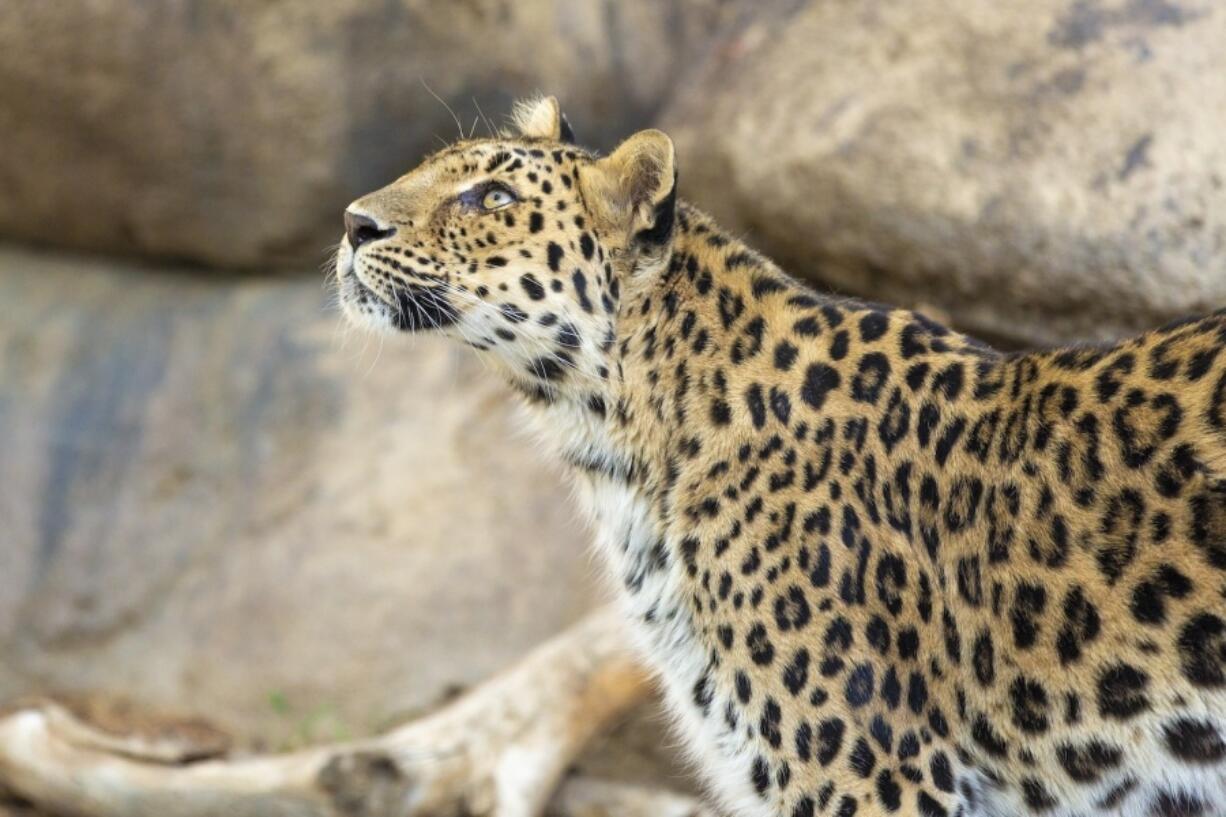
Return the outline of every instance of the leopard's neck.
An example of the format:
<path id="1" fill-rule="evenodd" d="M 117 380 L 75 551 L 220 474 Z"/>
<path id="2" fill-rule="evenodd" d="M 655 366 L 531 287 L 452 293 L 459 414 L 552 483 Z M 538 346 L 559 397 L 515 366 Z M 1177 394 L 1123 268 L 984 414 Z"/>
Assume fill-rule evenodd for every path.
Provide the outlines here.
<path id="1" fill-rule="evenodd" d="M 755 470 L 752 462 L 792 458 L 795 462 L 774 472 L 777 479 L 809 480 L 822 463 L 806 461 L 830 436 L 877 430 L 890 414 L 889 394 L 869 403 L 847 394 L 854 387 L 840 336 L 861 335 L 860 321 L 877 320 L 904 327 L 897 337 L 915 347 L 914 359 L 933 371 L 956 362 L 983 380 L 983 366 L 998 366 L 1000 357 L 908 310 L 892 310 L 813 292 L 742 242 L 719 229 L 708 216 L 683 203 L 679 205 L 671 251 L 654 277 L 624 283 L 608 357 L 595 367 L 608 370 L 603 382 L 554 399 L 534 401 L 532 411 L 546 440 L 576 475 L 599 526 L 602 516 L 634 517 L 633 532 L 620 531 L 611 545 L 615 571 L 627 586 L 638 586 L 651 565 L 687 559 L 678 549 L 700 528 L 708 538 L 730 510 L 746 503 L 762 486 L 719 493 L 702 487 L 730 469 Z M 990 412 L 991 401 L 975 405 L 976 412 Z M 593 492 L 606 498 L 592 502 Z"/>

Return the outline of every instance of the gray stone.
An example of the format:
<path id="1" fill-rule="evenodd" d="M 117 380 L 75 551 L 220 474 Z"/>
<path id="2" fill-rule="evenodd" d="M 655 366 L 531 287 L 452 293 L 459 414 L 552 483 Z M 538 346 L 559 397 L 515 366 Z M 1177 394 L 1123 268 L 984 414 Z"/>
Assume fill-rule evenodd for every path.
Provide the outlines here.
<path id="1" fill-rule="evenodd" d="M 498 125 L 515 97 L 536 91 L 562 98 L 582 137 L 601 147 L 646 121 L 661 104 L 676 75 L 738 4 L 693 0 L 662 4 L 640 0 L 472 0 L 468 2 L 322 0 L 288 3 L 180 0 L 135 3 L 119 0 L 72 3 L 15 0 L 0 4 L 0 190 L 0 234 L 61 246 L 192 260 L 229 268 L 317 262 L 325 246 L 340 235 L 340 211 L 349 201 L 405 172 L 460 129 L 484 133 L 477 105 Z M 431 92 L 456 103 L 460 126 Z"/>
<path id="2" fill-rule="evenodd" d="M 228 281 L 2 249 L 0 253 L 0 642 L 0 698 L 53 691 L 124 696 L 153 709 L 203 714 L 247 745 L 279 746 L 371 733 L 505 667 L 601 600 L 603 583 L 587 552 L 588 535 L 574 517 L 569 491 L 517 424 L 515 398 L 467 352 L 438 339 L 380 340 L 344 333 L 320 280 Z"/>
<path id="3" fill-rule="evenodd" d="M 945 310 L 963 327 L 1020 343 L 1115 336 L 1226 303 L 1226 9 L 1208 0 L 1037 0 L 1025 4 L 938 0 L 897 3 L 826 0 L 812 3 L 784 24 L 763 20 L 718 51 L 685 83 L 663 121 L 676 138 L 683 192 L 800 274 L 827 283 L 839 291 L 909 305 L 923 302 Z"/>

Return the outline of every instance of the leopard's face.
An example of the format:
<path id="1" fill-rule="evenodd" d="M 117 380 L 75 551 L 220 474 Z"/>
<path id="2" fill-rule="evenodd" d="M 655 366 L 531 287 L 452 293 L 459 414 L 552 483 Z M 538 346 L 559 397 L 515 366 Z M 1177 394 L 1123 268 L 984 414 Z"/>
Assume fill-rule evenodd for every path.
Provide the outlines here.
<path id="1" fill-rule="evenodd" d="M 577 166 L 591 160 L 569 146 L 543 142 L 534 144 L 519 140 L 480 140 L 461 142 L 435 155 L 394 183 L 354 202 L 346 212 L 346 232 L 337 261 L 344 307 L 350 316 L 381 327 L 405 331 L 444 330 L 475 343 L 494 343 L 503 333 L 540 336 L 521 324 L 536 324 L 548 314 L 581 312 L 580 297 L 592 294 L 591 284 L 574 283 L 601 272 L 592 232 L 575 185 Z"/>
<path id="2" fill-rule="evenodd" d="M 578 371 L 589 377 L 605 377 L 604 359 L 611 346 L 622 281 L 647 259 L 635 242 L 656 191 L 645 189 L 640 167 L 626 167 L 624 157 L 597 158 L 567 142 L 568 128 L 552 97 L 519 107 L 517 114 L 518 137 L 465 140 L 435 154 L 397 181 L 352 203 L 345 213 L 346 233 L 340 244 L 336 271 L 343 311 L 351 322 L 381 331 L 442 332 L 495 357 L 510 368 L 515 379 L 558 389 Z"/>

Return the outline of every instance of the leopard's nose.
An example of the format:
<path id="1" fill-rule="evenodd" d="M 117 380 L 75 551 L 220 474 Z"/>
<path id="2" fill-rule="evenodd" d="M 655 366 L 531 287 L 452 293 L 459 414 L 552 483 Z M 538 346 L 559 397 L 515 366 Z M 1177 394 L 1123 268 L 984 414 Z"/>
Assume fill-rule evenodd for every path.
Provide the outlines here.
<path id="1" fill-rule="evenodd" d="M 346 209 L 344 219 L 346 234 L 352 250 L 356 252 L 362 244 L 390 237 L 396 232 L 395 227 L 382 227 L 373 217 Z"/>

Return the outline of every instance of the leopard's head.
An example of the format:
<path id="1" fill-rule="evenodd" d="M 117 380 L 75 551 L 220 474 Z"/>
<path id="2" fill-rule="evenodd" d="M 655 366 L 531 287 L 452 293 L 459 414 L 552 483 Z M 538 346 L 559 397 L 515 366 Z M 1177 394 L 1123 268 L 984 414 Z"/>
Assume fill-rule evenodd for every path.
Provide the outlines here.
<path id="1" fill-rule="evenodd" d="M 620 305 L 628 290 L 656 276 L 668 261 L 676 206 L 674 149 L 669 137 L 655 129 L 636 133 L 605 158 L 573 145 L 572 132 L 554 97 L 518 103 L 513 114 L 513 131 L 494 138 L 464 140 L 435 153 L 398 180 L 353 202 L 345 212 L 345 237 L 341 240 L 336 269 L 343 311 L 350 321 L 376 330 L 445 333 L 499 360 L 516 380 L 561 390 L 573 371 L 604 377 Z"/>

